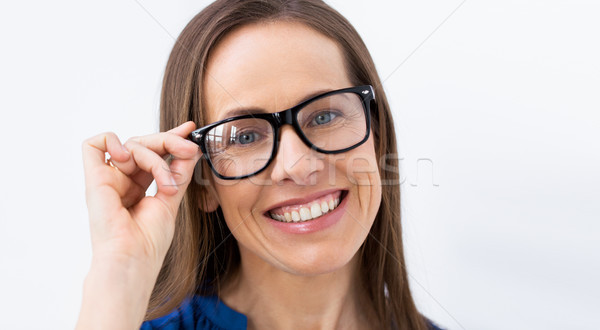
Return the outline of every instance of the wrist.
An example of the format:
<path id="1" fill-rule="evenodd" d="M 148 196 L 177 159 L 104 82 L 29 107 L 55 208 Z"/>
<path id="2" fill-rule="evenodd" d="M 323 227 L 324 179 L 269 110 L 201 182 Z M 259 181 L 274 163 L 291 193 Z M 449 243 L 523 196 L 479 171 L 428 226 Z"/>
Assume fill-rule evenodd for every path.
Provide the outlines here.
<path id="1" fill-rule="evenodd" d="M 134 260 L 123 260 L 99 258 L 95 256 L 88 274 L 85 279 L 83 289 L 83 299 L 77 329 L 97 328 L 126 329 L 139 328 L 144 318 L 152 291 L 159 271 L 145 263 Z"/>

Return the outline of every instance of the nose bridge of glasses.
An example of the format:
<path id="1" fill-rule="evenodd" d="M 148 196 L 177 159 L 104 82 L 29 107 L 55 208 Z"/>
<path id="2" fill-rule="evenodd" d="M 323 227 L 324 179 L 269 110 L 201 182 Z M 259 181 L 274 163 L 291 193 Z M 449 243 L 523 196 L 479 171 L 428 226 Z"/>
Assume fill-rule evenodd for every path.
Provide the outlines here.
<path id="1" fill-rule="evenodd" d="M 297 131 L 294 118 L 295 114 L 297 111 L 295 107 L 289 109 L 278 112 L 273 114 L 276 122 L 276 130 L 278 131 L 276 135 L 279 140 L 281 139 L 282 129 L 285 125 L 289 125 L 292 130 L 300 136 L 298 136 L 302 141 L 301 133 Z"/>
<path id="2" fill-rule="evenodd" d="M 285 110 L 275 113 L 274 113 L 277 123 L 279 127 L 283 126 L 285 124 L 293 125 L 293 108 L 290 109 Z"/>
<path id="3" fill-rule="evenodd" d="M 273 114 L 276 120 L 277 125 L 276 130 L 278 131 L 276 134 L 278 141 L 275 143 L 279 144 L 281 143 L 282 135 L 283 131 L 282 130 L 284 126 L 289 125 L 291 130 L 290 133 L 295 134 L 298 139 L 307 147 L 311 150 L 312 146 L 306 139 L 300 129 L 296 120 L 296 116 L 298 112 L 301 108 L 301 105 L 298 105 L 289 109 L 278 112 Z M 276 147 L 279 149 L 279 146 Z"/>

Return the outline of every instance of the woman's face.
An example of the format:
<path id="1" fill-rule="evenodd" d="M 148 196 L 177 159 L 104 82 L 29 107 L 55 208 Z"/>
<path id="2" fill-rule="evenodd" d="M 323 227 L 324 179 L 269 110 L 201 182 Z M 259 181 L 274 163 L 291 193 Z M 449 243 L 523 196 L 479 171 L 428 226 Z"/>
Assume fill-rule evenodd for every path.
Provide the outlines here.
<path id="1" fill-rule="evenodd" d="M 293 274 L 314 275 L 331 272 L 347 266 L 367 236 L 377 213 L 381 199 L 381 186 L 372 136 L 356 149 L 336 155 L 321 154 L 306 146 L 289 124 L 281 128 L 278 153 L 268 168 L 255 176 L 246 179 L 231 181 L 215 178 L 216 199 L 221 207 L 228 226 L 237 240 L 244 263 L 267 265 Z M 228 34 L 212 52 L 207 65 L 204 84 L 205 106 L 208 123 L 231 117 L 231 110 L 250 109 L 271 113 L 287 109 L 316 94 L 352 86 L 347 76 L 341 49 L 334 41 L 300 23 L 278 22 L 247 25 Z M 295 210 L 300 215 L 316 207 L 335 208 L 311 220 L 285 223 L 286 211 L 293 219 Z M 284 221 L 272 219 L 271 213 L 282 215 Z M 341 199 L 336 205 L 336 197 Z"/>

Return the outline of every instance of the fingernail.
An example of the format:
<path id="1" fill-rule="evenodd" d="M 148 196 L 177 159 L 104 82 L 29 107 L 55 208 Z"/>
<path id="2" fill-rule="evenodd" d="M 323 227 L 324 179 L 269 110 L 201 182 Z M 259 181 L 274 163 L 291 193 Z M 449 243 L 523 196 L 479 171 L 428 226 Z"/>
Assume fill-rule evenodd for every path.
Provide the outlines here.
<path id="1" fill-rule="evenodd" d="M 122 150 L 126 153 L 129 154 L 131 153 L 126 149 L 124 145 L 121 145 Z"/>

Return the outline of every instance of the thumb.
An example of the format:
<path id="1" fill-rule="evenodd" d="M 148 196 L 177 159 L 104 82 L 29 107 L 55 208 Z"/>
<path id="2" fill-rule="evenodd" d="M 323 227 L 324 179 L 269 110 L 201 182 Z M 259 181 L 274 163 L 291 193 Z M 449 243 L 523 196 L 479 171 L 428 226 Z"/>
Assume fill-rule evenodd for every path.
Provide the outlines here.
<path id="1" fill-rule="evenodd" d="M 202 154 L 199 148 L 192 157 L 186 159 L 180 158 L 174 158 L 169 166 L 169 171 L 171 172 L 173 180 L 172 184 L 177 190 L 175 194 L 167 189 L 169 187 L 163 186 L 165 188 L 158 187 L 157 194 L 154 196 L 164 202 L 172 214 L 176 214 L 182 199 L 189 185 L 193 179 L 194 170 Z"/>

